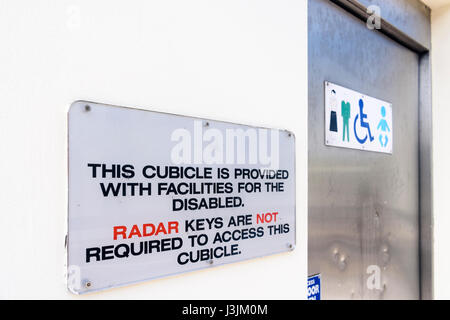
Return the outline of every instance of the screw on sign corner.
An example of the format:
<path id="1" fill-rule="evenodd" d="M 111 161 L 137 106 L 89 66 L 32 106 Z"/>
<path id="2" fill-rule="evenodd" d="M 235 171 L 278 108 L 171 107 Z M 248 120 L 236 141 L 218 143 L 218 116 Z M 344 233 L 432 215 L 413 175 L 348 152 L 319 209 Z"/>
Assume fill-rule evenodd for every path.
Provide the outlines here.
<path id="1" fill-rule="evenodd" d="M 90 105 L 86 105 L 85 104 L 84 109 L 86 112 L 90 112 L 91 110 L 91 106 Z"/>
<path id="2" fill-rule="evenodd" d="M 86 289 L 90 289 L 92 286 L 92 282 L 88 280 L 85 280 L 84 282 L 84 286 Z"/>

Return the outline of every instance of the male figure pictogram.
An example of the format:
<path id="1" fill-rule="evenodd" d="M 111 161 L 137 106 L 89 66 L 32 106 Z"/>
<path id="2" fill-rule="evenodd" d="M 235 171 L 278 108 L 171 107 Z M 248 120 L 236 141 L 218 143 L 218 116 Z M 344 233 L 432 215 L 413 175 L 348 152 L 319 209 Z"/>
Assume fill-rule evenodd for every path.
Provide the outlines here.
<path id="1" fill-rule="evenodd" d="M 351 107 L 349 102 L 342 101 L 341 106 L 341 113 L 343 120 L 343 141 L 345 141 L 345 136 L 347 131 L 347 140 L 349 143 L 349 120 L 351 116 Z"/>

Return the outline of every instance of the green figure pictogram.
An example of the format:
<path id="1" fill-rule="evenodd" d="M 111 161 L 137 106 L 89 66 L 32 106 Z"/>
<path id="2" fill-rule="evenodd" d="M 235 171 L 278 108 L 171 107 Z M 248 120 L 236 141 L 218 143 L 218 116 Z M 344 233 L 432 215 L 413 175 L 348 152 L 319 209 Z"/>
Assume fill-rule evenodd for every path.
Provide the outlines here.
<path id="1" fill-rule="evenodd" d="M 341 106 L 341 113 L 343 120 L 343 141 L 345 141 L 346 131 L 347 133 L 347 140 L 349 143 L 349 121 L 351 114 L 351 107 L 349 102 L 342 101 Z"/>

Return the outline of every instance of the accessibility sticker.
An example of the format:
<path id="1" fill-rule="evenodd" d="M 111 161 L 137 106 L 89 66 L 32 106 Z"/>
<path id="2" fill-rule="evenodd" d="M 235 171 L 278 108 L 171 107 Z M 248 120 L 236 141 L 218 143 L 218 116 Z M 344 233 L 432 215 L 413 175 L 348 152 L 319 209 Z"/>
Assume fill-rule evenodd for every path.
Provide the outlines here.
<path id="1" fill-rule="evenodd" d="M 393 151 L 393 119 L 392 104 L 337 85 L 329 82 L 325 82 L 325 145 L 332 146 L 391 154 Z"/>

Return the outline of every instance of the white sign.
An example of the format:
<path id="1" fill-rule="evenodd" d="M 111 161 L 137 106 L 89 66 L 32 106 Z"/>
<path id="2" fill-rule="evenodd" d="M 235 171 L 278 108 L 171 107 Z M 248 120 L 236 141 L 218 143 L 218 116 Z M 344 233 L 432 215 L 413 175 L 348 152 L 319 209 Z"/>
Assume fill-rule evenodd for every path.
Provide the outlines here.
<path id="1" fill-rule="evenodd" d="M 155 278 L 234 262 L 292 250 L 295 248 L 295 139 L 293 134 L 286 131 L 267 129 L 121 107 L 117 107 L 83 101 L 72 103 L 69 113 L 69 188 L 67 272 L 68 287 L 71 292 L 79 294 Z"/>
<path id="2" fill-rule="evenodd" d="M 393 125 L 392 106 L 390 103 L 367 96 L 357 92 L 325 81 L 325 145 L 347 148 L 378 152 L 392 154 L 393 150 Z"/>

